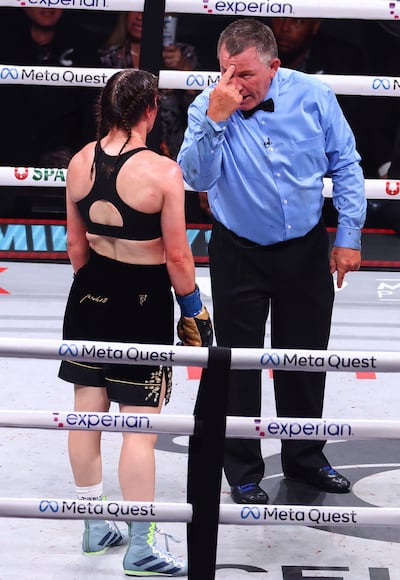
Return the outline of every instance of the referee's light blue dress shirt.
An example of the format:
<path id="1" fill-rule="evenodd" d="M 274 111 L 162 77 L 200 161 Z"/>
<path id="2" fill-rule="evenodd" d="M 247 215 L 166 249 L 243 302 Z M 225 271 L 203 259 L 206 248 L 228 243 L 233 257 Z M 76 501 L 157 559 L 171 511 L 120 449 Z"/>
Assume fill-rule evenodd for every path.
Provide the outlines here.
<path id="1" fill-rule="evenodd" d="M 317 224 L 321 216 L 324 199 L 322 194 L 324 177 L 331 177 L 333 186 L 333 203 L 338 212 L 338 224 L 335 245 L 357 249 L 361 248 L 361 229 L 365 221 L 366 205 L 363 174 L 359 163 L 360 157 L 356 149 L 354 136 L 339 106 L 335 95 L 329 87 L 311 75 L 280 67 L 265 98 L 273 98 L 275 108 L 273 112 L 257 111 L 247 120 L 238 109 L 227 121 L 216 123 L 207 117 L 209 95 L 214 86 L 206 88 L 190 105 L 188 113 L 188 126 L 178 158 L 186 182 L 197 191 L 208 191 L 209 203 L 214 217 L 226 227 L 238 235 L 262 245 L 267 245 L 303 236 Z"/>

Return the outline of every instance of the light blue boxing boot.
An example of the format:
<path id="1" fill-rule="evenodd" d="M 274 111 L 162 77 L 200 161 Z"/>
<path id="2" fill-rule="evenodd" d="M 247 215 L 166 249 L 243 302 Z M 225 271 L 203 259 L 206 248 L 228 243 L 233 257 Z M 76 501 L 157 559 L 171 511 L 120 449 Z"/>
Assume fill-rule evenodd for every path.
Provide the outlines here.
<path id="1" fill-rule="evenodd" d="M 125 544 L 127 541 L 127 534 L 122 532 L 114 522 L 106 520 L 84 520 L 84 530 L 82 542 L 82 550 L 85 555 L 101 555 L 111 548 Z"/>
<path id="2" fill-rule="evenodd" d="M 157 545 L 155 539 L 155 532 L 157 531 L 165 535 L 167 544 L 167 538 L 172 537 L 156 529 L 156 522 L 137 522 L 133 521 L 128 524 L 129 532 L 129 544 L 123 562 L 124 573 L 129 576 L 152 577 L 150 576 L 169 577 L 187 576 L 187 566 L 184 561 L 174 556 L 168 551 L 161 550 Z"/>

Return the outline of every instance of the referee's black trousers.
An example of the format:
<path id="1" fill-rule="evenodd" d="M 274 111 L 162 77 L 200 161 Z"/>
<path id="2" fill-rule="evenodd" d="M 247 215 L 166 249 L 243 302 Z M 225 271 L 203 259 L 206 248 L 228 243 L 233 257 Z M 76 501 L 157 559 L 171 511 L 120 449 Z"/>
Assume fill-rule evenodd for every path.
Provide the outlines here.
<path id="1" fill-rule="evenodd" d="M 329 270 L 328 237 L 323 220 L 303 237 L 269 246 L 260 246 L 237 236 L 218 223 L 214 223 L 209 248 L 215 329 L 217 344 L 221 346 L 264 348 L 265 330 L 267 318 L 270 314 L 271 330 L 271 347 L 282 349 L 326 349 L 328 345 L 334 296 L 333 280 Z M 277 415 L 284 417 L 322 417 L 326 373 L 310 371 L 273 371 Z M 259 440 L 226 438 L 224 468 L 230 486 L 260 481 L 264 474 L 264 464 Z M 230 374 L 228 405 L 228 416 L 261 416 L 261 370 L 233 370 Z M 308 440 L 282 440 L 282 469 L 286 475 L 299 475 L 309 470 L 325 466 L 329 463 L 323 453 L 324 441 Z"/>

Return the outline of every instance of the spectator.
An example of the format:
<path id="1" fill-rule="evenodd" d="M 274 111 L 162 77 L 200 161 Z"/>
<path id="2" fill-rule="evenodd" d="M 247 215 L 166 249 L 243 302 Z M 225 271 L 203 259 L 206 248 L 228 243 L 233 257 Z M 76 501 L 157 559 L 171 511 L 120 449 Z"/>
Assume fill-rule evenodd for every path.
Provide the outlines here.
<path id="1" fill-rule="evenodd" d="M 400 129 L 400 97 L 368 97 L 370 113 L 366 116 L 370 146 L 371 166 L 372 164 L 376 173 L 370 177 L 388 177 L 388 171 L 393 178 L 396 165 L 396 159 L 393 160 L 393 154 L 396 158 L 396 147 L 398 147 L 398 133 Z M 369 40 L 367 48 L 368 74 L 382 78 L 390 76 L 398 77 L 399 73 L 400 33 L 400 21 L 386 22 L 377 22 L 373 21 L 366 23 L 366 35 Z M 393 167 L 389 169 L 392 162 Z"/>
<path id="2" fill-rule="evenodd" d="M 367 158 L 367 176 L 372 178 L 393 179 L 400 179 L 400 98 L 395 96 L 373 96 L 365 98 L 364 108 L 365 130 L 368 141 L 368 147 L 364 153 Z M 368 67 L 367 73 L 380 82 L 388 77 L 398 77 L 399 69 L 400 37 L 400 21 L 367 21 L 365 25 L 366 51 Z M 387 199 L 371 199 L 368 203 L 368 209 L 366 226 L 393 229 L 399 236 L 400 232 L 400 209 L 399 202 Z"/>
<path id="3" fill-rule="evenodd" d="M 276 17 L 271 19 L 269 23 L 277 41 L 279 57 L 283 67 L 298 70 L 309 73 L 328 74 L 352 74 L 356 72 L 361 75 L 363 71 L 363 53 L 357 46 L 345 41 L 338 42 L 335 38 L 321 32 L 321 19 L 302 18 Z"/>
<path id="4" fill-rule="evenodd" d="M 116 68 L 139 68 L 142 33 L 142 27 L 143 15 L 141 11 L 122 12 L 110 36 L 106 46 L 99 50 L 100 63 L 105 67 Z M 161 126 L 161 138 L 160 151 L 170 157 L 175 159 L 182 141 L 187 119 L 187 107 L 196 95 L 196 91 L 184 90 L 171 90 L 161 90 L 160 116 Z M 195 48 L 191 45 L 180 43 L 176 43 L 171 45 L 163 47 L 163 62 L 166 69 L 183 70 L 194 70 L 197 66 L 197 57 Z"/>
<path id="5" fill-rule="evenodd" d="M 388 171 L 388 177 L 391 179 L 395 179 L 400 180 L 400 125 L 397 130 L 396 137 L 391 157 L 390 165 Z"/>
<path id="6" fill-rule="evenodd" d="M 2 85 L 1 90 L 3 103 L 7 103 L 0 112 L 0 120 L 3 132 L 7 137 L 0 146 L 1 165 L 22 166 L 45 166 L 48 159 L 57 159 L 65 168 L 72 154 L 76 151 L 95 134 L 94 120 L 92 110 L 96 92 L 90 88 L 31 85 Z M 91 47 L 91 42 L 71 20 L 67 18 L 62 9 L 36 8 L 19 8 L 15 13 L 11 13 L 3 24 L 0 40 L 0 63 L 12 65 L 72 67 L 76 66 L 91 66 L 98 61 L 95 49 Z"/>
<path id="7" fill-rule="evenodd" d="M 179 39 L 184 43 L 194 44 L 196 47 L 201 70 L 210 71 L 219 71 L 219 65 L 214 45 L 211 39 L 217 39 L 224 28 L 234 19 L 230 16 L 218 15 L 214 12 L 212 16 L 205 14 L 195 14 L 183 13 L 179 14 Z"/>

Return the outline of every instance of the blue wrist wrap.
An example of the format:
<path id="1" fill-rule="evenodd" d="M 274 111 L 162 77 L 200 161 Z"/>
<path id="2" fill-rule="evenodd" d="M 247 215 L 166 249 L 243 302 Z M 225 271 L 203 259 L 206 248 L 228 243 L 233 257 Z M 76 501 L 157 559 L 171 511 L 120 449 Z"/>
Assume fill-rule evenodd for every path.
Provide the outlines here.
<path id="1" fill-rule="evenodd" d="M 195 289 L 192 293 L 182 296 L 176 294 L 176 299 L 181 309 L 182 315 L 186 317 L 194 317 L 200 313 L 202 309 L 202 305 L 199 288 L 196 283 Z"/>

